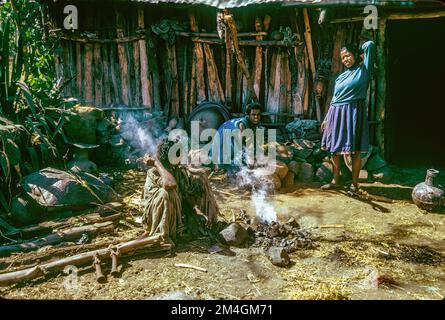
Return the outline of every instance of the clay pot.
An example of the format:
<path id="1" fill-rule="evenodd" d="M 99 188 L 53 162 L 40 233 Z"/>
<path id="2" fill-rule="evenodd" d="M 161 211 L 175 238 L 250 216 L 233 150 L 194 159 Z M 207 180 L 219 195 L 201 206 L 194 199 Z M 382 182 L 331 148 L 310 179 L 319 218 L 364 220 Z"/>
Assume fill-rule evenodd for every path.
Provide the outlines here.
<path id="1" fill-rule="evenodd" d="M 424 182 L 417 184 L 414 188 L 412 194 L 412 198 L 414 202 L 418 207 L 428 211 L 434 211 L 439 210 L 443 207 L 445 200 L 444 201 L 445 191 L 433 185 L 433 178 L 438 175 L 439 171 L 432 169 L 428 169 L 426 177 Z"/>

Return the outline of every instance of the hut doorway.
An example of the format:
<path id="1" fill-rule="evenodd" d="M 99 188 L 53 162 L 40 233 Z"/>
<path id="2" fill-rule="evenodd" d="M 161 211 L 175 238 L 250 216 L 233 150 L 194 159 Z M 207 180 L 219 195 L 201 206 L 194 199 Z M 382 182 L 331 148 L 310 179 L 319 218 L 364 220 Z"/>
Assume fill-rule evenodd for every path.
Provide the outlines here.
<path id="1" fill-rule="evenodd" d="M 389 22 L 387 30 L 388 59 L 387 70 L 388 79 L 385 130 L 385 148 L 386 157 L 392 164 L 401 165 L 445 166 L 445 159 L 443 155 L 445 148 L 445 46 L 443 42 L 445 38 L 445 18 L 437 19 L 423 19 L 396 21 Z"/>

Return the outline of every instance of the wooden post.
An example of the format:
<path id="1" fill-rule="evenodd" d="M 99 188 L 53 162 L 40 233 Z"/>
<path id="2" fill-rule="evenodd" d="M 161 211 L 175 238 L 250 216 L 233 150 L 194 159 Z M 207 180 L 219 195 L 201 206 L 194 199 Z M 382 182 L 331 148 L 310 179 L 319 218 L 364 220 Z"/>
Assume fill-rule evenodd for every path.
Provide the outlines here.
<path id="1" fill-rule="evenodd" d="M 331 68 L 329 82 L 327 88 L 326 97 L 326 101 L 324 113 L 327 113 L 332 100 L 334 87 L 335 83 L 335 78 L 342 69 L 342 64 L 340 55 L 340 51 L 344 43 L 345 35 L 346 34 L 342 26 L 338 25 L 336 32 L 335 40 L 333 48 Z"/>
<path id="2" fill-rule="evenodd" d="M 226 24 L 230 31 L 230 36 L 233 41 L 233 47 L 238 65 L 240 66 L 247 80 L 247 84 L 249 93 L 248 94 L 248 98 L 252 98 L 257 101 L 259 101 L 255 93 L 253 85 L 253 79 L 244 61 L 243 56 L 239 48 L 238 42 L 237 31 L 234 19 L 233 20 L 233 15 L 229 13 L 226 9 L 224 15 L 224 20 Z"/>
<path id="3" fill-rule="evenodd" d="M 81 44 L 77 42 L 76 43 L 76 81 L 77 95 L 78 97 L 82 96 L 82 90 L 83 92 L 82 85 L 82 55 Z"/>
<path id="4" fill-rule="evenodd" d="M 182 83 L 182 117 L 188 116 L 189 112 L 189 108 L 188 104 L 189 100 L 189 89 L 190 85 L 189 70 L 188 58 L 189 56 L 188 51 L 189 53 L 188 46 L 188 41 L 184 43 L 183 48 L 183 58 Z"/>
<path id="5" fill-rule="evenodd" d="M 84 86 L 85 94 L 85 100 L 89 102 L 87 103 L 92 103 L 93 101 L 93 77 L 92 73 L 93 53 L 93 45 L 89 43 L 88 42 L 85 46 L 85 82 Z"/>
<path id="6" fill-rule="evenodd" d="M 146 42 L 144 38 L 138 41 L 140 61 L 140 78 L 141 84 L 142 104 L 150 109 L 152 108 L 152 93 L 151 82 L 149 78 L 148 65 L 146 47 Z M 144 12 L 143 7 L 138 7 L 138 25 L 139 29 L 145 29 Z"/>
<path id="7" fill-rule="evenodd" d="M 197 99 L 197 103 L 200 103 L 206 100 L 206 93 L 204 73 L 204 55 L 203 51 L 202 44 L 194 42 L 194 54 L 193 63 L 196 64 L 196 77 Z M 193 12 L 190 12 L 189 15 L 190 28 L 192 32 L 200 32 L 197 24 L 196 18 Z"/>
<path id="8" fill-rule="evenodd" d="M 228 101 L 232 101 L 232 57 L 233 59 L 232 51 L 232 47 L 230 35 L 228 30 L 226 27 L 225 32 L 226 56 L 226 64 L 225 85 L 225 96 Z"/>
<path id="9" fill-rule="evenodd" d="M 162 109 L 161 102 L 160 83 L 159 70 L 157 60 L 157 55 L 155 41 L 151 31 L 147 29 L 146 34 L 146 39 L 148 50 L 147 54 L 149 67 L 152 78 L 153 98 L 153 104 L 157 112 Z"/>
<path id="10" fill-rule="evenodd" d="M 281 68 L 281 54 L 280 49 L 275 49 L 278 50 L 272 53 L 271 66 L 270 71 L 271 69 L 271 76 L 270 74 L 268 93 L 267 110 L 268 112 L 277 113 L 279 112 L 279 102 L 280 86 L 281 78 L 280 80 Z M 274 123 L 278 121 L 276 116 L 270 116 Z"/>
<path id="11" fill-rule="evenodd" d="M 107 106 L 112 103 L 111 92 L 110 62 L 109 60 L 108 53 L 110 46 L 111 45 L 102 45 L 101 47 L 102 55 L 103 71 L 103 75 L 104 97 L 105 103 Z"/>
<path id="12" fill-rule="evenodd" d="M 169 44 L 167 41 L 166 45 L 167 51 L 167 59 L 168 63 L 167 67 L 165 71 L 165 77 L 167 85 L 166 90 L 167 88 L 167 95 L 169 98 L 167 102 L 166 110 L 170 110 L 169 115 L 167 112 L 166 115 L 177 117 L 179 116 L 179 99 L 178 76 L 177 65 L 176 52 L 176 48 L 175 44 Z"/>
<path id="13" fill-rule="evenodd" d="M 377 99 L 376 108 L 377 116 L 378 126 L 376 130 L 376 138 L 382 155 L 385 156 L 385 148 L 384 129 L 385 115 L 386 93 L 386 45 L 385 41 L 386 23 L 386 18 L 380 18 L 378 23 L 377 42 L 377 63 L 378 67 L 377 82 Z"/>
<path id="14" fill-rule="evenodd" d="M 103 103 L 102 99 L 103 87 L 103 68 L 101 52 L 101 45 L 99 44 L 95 44 L 94 47 L 94 74 L 95 100 L 95 104 L 97 107 L 101 107 Z"/>
<path id="15" fill-rule="evenodd" d="M 117 43 L 118 58 L 119 60 L 121 79 L 121 94 L 123 103 L 128 106 L 130 105 L 130 98 L 129 93 L 130 87 L 129 70 L 127 57 L 126 53 L 125 44 L 123 43 Z M 123 24 L 123 20 L 122 13 L 118 10 L 116 11 L 117 37 L 119 38 L 124 37 Z"/>
<path id="16" fill-rule="evenodd" d="M 134 80 L 134 92 L 133 105 L 136 106 L 140 106 L 141 100 L 141 91 L 140 87 L 141 83 L 141 79 L 140 58 L 140 50 L 139 41 L 136 41 L 132 43 L 131 44 L 133 48 L 133 61 L 134 75 L 135 73 Z"/>
<path id="17" fill-rule="evenodd" d="M 225 101 L 223 88 L 219 79 L 218 70 L 215 61 L 212 49 L 211 49 L 209 44 L 203 44 L 207 65 L 207 71 L 209 86 L 209 100 L 217 102 Z"/>
<path id="18" fill-rule="evenodd" d="M 263 63 L 262 56 L 262 49 L 260 46 L 256 47 L 255 58 L 254 80 L 254 89 L 255 93 L 259 98 L 260 92 L 261 81 L 262 71 L 262 67 Z M 263 28 L 262 23 L 259 17 L 255 17 L 255 29 L 257 32 L 261 32 Z M 261 40 L 264 38 L 261 36 L 256 36 L 256 40 Z"/>
<path id="19" fill-rule="evenodd" d="M 304 8 L 303 10 L 305 27 L 305 31 L 304 36 L 305 36 L 306 46 L 308 53 L 309 61 L 312 74 L 312 83 L 315 84 L 316 69 L 313 50 L 311 32 L 309 17 L 307 8 Z M 321 109 L 318 98 L 315 98 L 316 106 L 316 116 L 318 121 L 322 120 L 321 119 Z"/>
<path id="20" fill-rule="evenodd" d="M 118 67 L 119 65 L 116 58 L 117 57 L 116 52 L 117 45 L 111 42 L 110 47 L 110 73 L 112 84 L 113 89 L 114 101 L 117 103 L 121 103 L 123 102 L 121 94 L 119 77 L 117 77 L 118 71 Z"/>

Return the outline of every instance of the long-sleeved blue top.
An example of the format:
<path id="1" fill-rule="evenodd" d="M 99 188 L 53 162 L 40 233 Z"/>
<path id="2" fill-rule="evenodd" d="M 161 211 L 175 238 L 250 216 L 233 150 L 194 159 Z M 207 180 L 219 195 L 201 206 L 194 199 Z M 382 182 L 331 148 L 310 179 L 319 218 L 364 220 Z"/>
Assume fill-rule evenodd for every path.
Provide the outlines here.
<path id="1" fill-rule="evenodd" d="M 367 41 L 362 45 L 362 49 L 364 52 L 364 59 L 363 63 L 354 65 L 353 67 L 347 69 L 336 78 L 335 82 L 334 93 L 331 104 L 340 104 L 361 99 L 366 99 L 367 91 L 375 59 L 375 43 L 372 41 Z"/>

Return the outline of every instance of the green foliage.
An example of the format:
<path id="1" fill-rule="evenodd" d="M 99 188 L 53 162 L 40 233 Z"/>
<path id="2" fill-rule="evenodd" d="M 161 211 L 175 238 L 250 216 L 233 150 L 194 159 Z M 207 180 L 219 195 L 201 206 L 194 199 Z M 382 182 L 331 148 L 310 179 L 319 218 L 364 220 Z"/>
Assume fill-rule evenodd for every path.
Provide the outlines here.
<path id="1" fill-rule="evenodd" d="M 41 4 L 35 1 L 21 0 L 12 0 L 0 5 L 0 207 L 7 211 L 14 191 L 23 174 L 27 174 L 36 169 L 36 163 L 41 167 L 61 161 L 58 149 L 59 142 L 67 142 L 63 129 L 67 101 L 60 96 L 60 92 L 63 86 L 57 81 L 55 71 L 55 52 L 58 45 L 56 40 L 48 36 L 46 28 L 43 24 Z M 11 120 L 18 122 L 15 125 Z"/>

